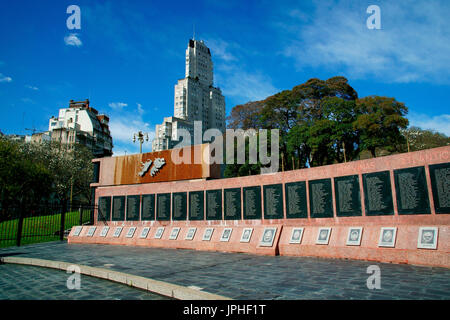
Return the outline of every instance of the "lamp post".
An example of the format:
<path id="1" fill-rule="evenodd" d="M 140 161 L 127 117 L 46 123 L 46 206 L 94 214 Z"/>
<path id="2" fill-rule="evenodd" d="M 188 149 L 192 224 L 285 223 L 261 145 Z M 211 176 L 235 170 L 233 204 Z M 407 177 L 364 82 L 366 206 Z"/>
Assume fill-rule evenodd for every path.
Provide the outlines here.
<path id="1" fill-rule="evenodd" d="M 142 131 L 139 131 L 136 135 L 136 132 L 133 136 L 133 142 L 136 142 L 136 138 L 139 141 L 140 145 L 140 153 L 142 153 L 142 145 L 144 142 L 144 137 L 147 142 L 149 140 L 148 133 L 142 133 Z"/>

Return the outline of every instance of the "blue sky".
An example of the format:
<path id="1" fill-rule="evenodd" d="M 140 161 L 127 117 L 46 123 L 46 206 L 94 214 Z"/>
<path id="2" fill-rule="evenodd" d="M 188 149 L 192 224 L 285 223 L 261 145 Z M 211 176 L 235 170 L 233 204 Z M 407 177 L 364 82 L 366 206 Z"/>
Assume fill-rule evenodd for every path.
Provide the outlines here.
<path id="1" fill-rule="evenodd" d="M 67 107 L 70 99 L 79 100 L 89 98 L 92 106 L 109 115 L 115 155 L 138 152 L 139 146 L 132 143 L 132 134 L 140 129 L 154 135 L 154 126 L 173 113 L 173 92 L 177 80 L 184 77 L 185 50 L 195 28 L 196 39 L 203 39 L 211 49 L 214 66 L 215 85 L 221 88 L 226 98 L 227 116 L 234 105 L 266 97 L 314 78 L 326 79 L 338 75 L 345 76 L 361 97 L 375 95 L 394 97 L 408 106 L 411 124 L 440 131 L 450 136 L 450 29 L 448 25 L 450 1 L 378 1 L 374 0 L 334 1 L 215 1 L 141 1 L 23 0 L 12 1 L 0 0 L 0 130 L 5 133 L 30 134 L 25 128 L 47 129 L 49 117 L 58 113 L 59 108 Z M 66 25 L 68 5 L 77 4 L 81 10 L 81 30 L 69 30 Z M 368 5 L 378 5 L 381 10 L 381 30 L 369 30 L 366 25 Z M 144 145 L 144 151 L 150 151 L 150 142 Z"/>

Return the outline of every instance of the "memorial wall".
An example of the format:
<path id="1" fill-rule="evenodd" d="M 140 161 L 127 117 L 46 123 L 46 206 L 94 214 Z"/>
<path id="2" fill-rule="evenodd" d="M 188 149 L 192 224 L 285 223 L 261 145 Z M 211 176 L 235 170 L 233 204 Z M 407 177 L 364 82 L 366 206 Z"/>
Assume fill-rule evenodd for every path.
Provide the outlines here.
<path id="1" fill-rule="evenodd" d="M 450 146 L 428 150 L 332 165 L 270 174 L 224 179 L 177 181 L 119 185 L 112 186 L 103 184 L 101 179 L 96 185 L 96 200 L 98 205 L 96 226 L 116 226 L 180 228 L 182 232 L 189 227 L 200 228 L 193 239 L 202 238 L 203 228 L 216 228 L 217 243 L 209 245 L 203 241 L 190 243 L 187 247 L 211 250 L 255 252 L 264 247 L 267 254 L 310 255 L 450 266 L 449 254 L 450 196 Z M 275 230 L 271 251 L 260 243 L 264 240 L 241 242 L 241 234 L 249 228 L 255 237 L 264 235 L 267 228 L 274 226 Z M 436 228 L 436 238 L 429 248 L 420 248 L 420 236 L 424 227 Z M 395 228 L 394 246 L 380 246 L 379 238 L 384 228 Z M 229 241 L 220 241 L 223 229 L 230 227 L 231 245 Z M 302 236 L 298 246 L 292 238 L 294 233 Z M 351 245 L 350 233 L 358 245 Z M 176 247 L 183 247 L 183 240 L 178 240 Z M 321 244 L 318 238 L 320 232 L 324 237 Z"/>

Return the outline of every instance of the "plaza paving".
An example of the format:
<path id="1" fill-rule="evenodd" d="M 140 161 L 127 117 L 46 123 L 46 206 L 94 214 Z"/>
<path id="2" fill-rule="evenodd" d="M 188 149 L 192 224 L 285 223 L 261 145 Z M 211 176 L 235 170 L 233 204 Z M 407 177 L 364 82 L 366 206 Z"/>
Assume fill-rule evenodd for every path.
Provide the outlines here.
<path id="1" fill-rule="evenodd" d="M 389 264 L 372 262 L 302 257 L 272 256 L 262 256 L 246 254 L 122 246 L 70 244 L 63 242 L 53 242 L 19 247 L 0 249 L 0 256 L 13 256 L 62 261 L 77 264 L 108 269 L 184 286 L 196 286 L 205 291 L 236 299 L 362 299 L 366 300 L 379 299 L 450 299 L 450 269 L 418 266 Z M 85 286 L 79 296 L 65 288 L 68 275 L 61 271 L 34 267 L 4 264 L 0 266 L 0 299 L 18 299 L 22 293 L 14 284 L 18 277 L 10 276 L 15 273 L 25 279 L 33 279 L 34 293 L 44 292 L 43 298 L 70 299 L 159 299 L 159 296 L 145 296 L 145 292 L 137 289 L 82 275 L 81 282 Z M 368 289 L 366 282 L 368 278 L 367 267 L 376 264 L 381 270 L 381 289 Z M 120 290 L 101 291 L 102 286 L 117 286 Z M 58 290 L 53 290 L 48 284 L 49 278 Z M 8 295 L 5 291 L 13 290 L 14 294 Z M 35 277 L 36 273 L 41 273 L 43 277 Z"/>
<path id="2" fill-rule="evenodd" d="M 10 264 L 0 265 L 0 300 L 160 300 L 168 298 L 151 293 L 147 291 L 137 289 L 120 284 L 111 281 L 98 279 L 93 277 L 81 276 L 80 284 L 80 288 L 69 290 L 66 284 L 67 279 L 71 275 L 62 271 L 31 266 L 26 266 Z"/>

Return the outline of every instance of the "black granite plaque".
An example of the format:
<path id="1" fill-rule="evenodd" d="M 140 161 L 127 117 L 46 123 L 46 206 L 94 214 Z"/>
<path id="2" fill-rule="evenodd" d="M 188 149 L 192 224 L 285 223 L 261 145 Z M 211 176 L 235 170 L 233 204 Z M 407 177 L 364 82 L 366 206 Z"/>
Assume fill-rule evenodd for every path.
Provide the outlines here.
<path id="1" fill-rule="evenodd" d="M 339 217 L 356 216 L 362 216 L 359 179 L 358 175 L 353 175 L 349 176 L 339 177 L 334 178 L 335 195 L 337 216 Z"/>
<path id="2" fill-rule="evenodd" d="M 450 163 L 444 163 L 442 164 L 430 165 L 429 167 L 431 182 L 435 211 L 438 214 L 450 214 Z"/>
<path id="3" fill-rule="evenodd" d="M 322 218 L 333 217 L 333 204 L 331 183 L 331 179 L 327 178 L 328 179 L 311 180 L 308 184 L 309 188 L 310 208 L 310 214 L 311 218 Z"/>
<path id="4" fill-rule="evenodd" d="M 431 214 L 429 202 L 427 183 L 425 173 L 425 168 L 423 166 L 417 167 L 394 170 L 394 177 L 397 199 L 398 214 Z"/>
<path id="5" fill-rule="evenodd" d="M 264 200 L 264 219 L 281 219 L 284 217 L 283 210 L 283 201 L 282 188 L 282 184 L 275 184 L 271 185 L 267 185 L 263 186 Z"/>
<path id="6" fill-rule="evenodd" d="M 392 191 L 391 184 L 390 175 L 390 171 L 384 171 L 380 172 L 368 173 L 362 175 L 363 181 L 364 199 L 365 197 L 365 216 L 390 215 L 394 215 Z"/>
<path id="7" fill-rule="evenodd" d="M 109 196 L 107 197 L 99 197 L 98 204 L 98 220 L 101 221 L 108 221 L 110 220 L 111 206 L 111 197 Z"/>
<path id="8" fill-rule="evenodd" d="M 189 193 L 189 220 L 204 220 L 204 191 L 195 191 Z"/>
<path id="9" fill-rule="evenodd" d="M 243 187 L 243 195 L 244 199 L 243 203 L 244 209 L 244 219 L 261 219 L 262 214 L 261 211 L 261 186 L 254 186 L 252 187 Z"/>
<path id="10" fill-rule="evenodd" d="M 209 220 L 222 220 L 222 191 L 223 190 L 220 189 L 216 190 L 207 190 L 206 193 L 206 219 Z"/>
<path id="11" fill-rule="evenodd" d="M 171 194 L 169 193 L 165 193 L 161 194 L 157 194 L 157 213 L 156 220 L 165 221 L 171 220 L 170 219 L 170 204 Z"/>
<path id="12" fill-rule="evenodd" d="M 227 220 L 240 220 L 241 218 L 241 189 L 239 188 L 232 188 L 228 189 L 224 189 L 224 219 Z"/>
<path id="13" fill-rule="evenodd" d="M 286 183 L 285 186 L 286 211 L 286 218 L 307 218 L 307 206 L 306 181 L 300 181 L 298 182 Z"/>
<path id="14" fill-rule="evenodd" d="M 97 183 L 99 182 L 100 168 L 100 162 L 94 162 L 93 165 L 93 176 L 92 183 Z"/>
<path id="15" fill-rule="evenodd" d="M 185 192 L 178 192 L 172 194 L 172 220 L 186 220 L 187 216 L 187 193 Z"/>
<path id="16" fill-rule="evenodd" d="M 147 195 L 142 195 L 141 208 L 141 220 L 147 221 L 151 221 L 155 219 L 155 195 L 153 194 L 145 194 Z"/>
<path id="17" fill-rule="evenodd" d="M 128 196 L 127 197 L 127 205 L 126 220 L 129 221 L 137 221 L 139 220 L 140 200 L 140 195 L 130 195 Z"/>
<path id="18" fill-rule="evenodd" d="M 125 196 L 114 196 L 113 198 L 112 217 L 112 221 L 124 221 L 125 219 Z"/>

